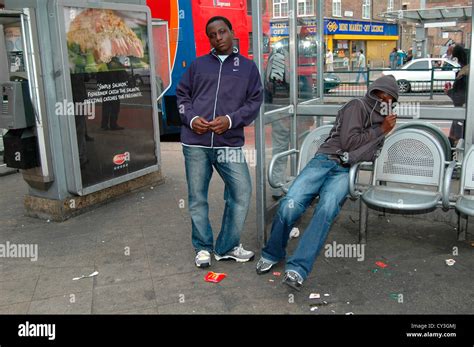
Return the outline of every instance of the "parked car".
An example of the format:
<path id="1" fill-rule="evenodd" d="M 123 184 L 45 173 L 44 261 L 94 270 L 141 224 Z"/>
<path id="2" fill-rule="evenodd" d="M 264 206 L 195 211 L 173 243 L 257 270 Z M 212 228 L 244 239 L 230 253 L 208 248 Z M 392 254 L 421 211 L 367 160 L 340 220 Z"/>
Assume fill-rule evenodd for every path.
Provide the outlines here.
<path id="1" fill-rule="evenodd" d="M 460 69 L 460 65 L 456 62 L 443 58 L 423 58 L 410 61 L 399 69 L 391 70 L 385 70 L 381 73 L 384 75 L 393 75 L 396 79 L 399 86 L 400 93 L 405 93 L 417 91 L 430 91 L 431 89 L 432 69 L 434 69 L 433 75 L 434 79 L 433 86 L 433 91 L 438 91 L 443 90 L 446 82 L 452 82 L 455 78 L 456 72 Z"/>
<path id="2" fill-rule="evenodd" d="M 334 73 L 328 72 L 327 71 L 324 75 L 324 93 L 326 94 L 333 89 L 337 88 L 340 85 L 341 81 L 339 77 L 339 76 Z M 316 90 L 318 86 L 314 85 L 314 89 Z"/>

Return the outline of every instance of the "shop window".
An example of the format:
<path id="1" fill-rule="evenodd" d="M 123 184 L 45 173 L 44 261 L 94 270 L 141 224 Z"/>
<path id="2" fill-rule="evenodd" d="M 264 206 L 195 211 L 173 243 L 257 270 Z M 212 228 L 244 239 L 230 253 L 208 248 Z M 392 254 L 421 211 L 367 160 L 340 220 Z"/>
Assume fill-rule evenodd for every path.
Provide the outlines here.
<path id="1" fill-rule="evenodd" d="M 288 0 L 274 0 L 273 3 L 273 17 L 276 18 L 284 18 L 288 17 Z"/>
<path id="2" fill-rule="evenodd" d="M 341 11 L 341 0 L 333 0 L 332 7 L 332 11 L 333 17 L 340 17 L 342 16 Z"/>
<path id="3" fill-rule="evenodd" d="M 298 5 L 297 3 L 298 9 L 298 16 L 310 16 L 314 15 L 314 0 L 298 0 Z"/>
<path id="4" fill-rule="evenodd" d="M 388 0 L 387 8 L 387 12 L 389 12 L 394 10 L 394 0 Z"/>
<path id="5" fill-rule="evenodd" d="M 362 18 L 365 19 L 370 19 L 371 5 L 371 0 L 363 0 L 362 11 Z"/>

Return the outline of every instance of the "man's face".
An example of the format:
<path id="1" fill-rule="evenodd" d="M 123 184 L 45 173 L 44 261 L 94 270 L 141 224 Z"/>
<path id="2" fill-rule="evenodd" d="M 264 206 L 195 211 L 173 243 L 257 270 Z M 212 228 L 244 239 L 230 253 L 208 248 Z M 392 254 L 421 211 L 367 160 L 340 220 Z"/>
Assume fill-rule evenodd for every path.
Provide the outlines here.
<path id="1" fill-rule="evenodd" d="M 383 102 L 392 104 L 392 103 L 396 102 L 395 101 L 394 97 L 389 94 L 379 90 L 376 91 L 376 96 L 382 100 Z"/>
<path id="2" fill-rule="evenodd" d="M 230 30 L 226 24 L 222 20 L 218 20 L 213 22 L 209 24 L 206 30 L 207 35 L 209 39 L 211 46 L 216 50 L 217 54 L 222 55 L 228 55 L 232 53 L 233 48 L 233 44 L 234 32 Z"/>

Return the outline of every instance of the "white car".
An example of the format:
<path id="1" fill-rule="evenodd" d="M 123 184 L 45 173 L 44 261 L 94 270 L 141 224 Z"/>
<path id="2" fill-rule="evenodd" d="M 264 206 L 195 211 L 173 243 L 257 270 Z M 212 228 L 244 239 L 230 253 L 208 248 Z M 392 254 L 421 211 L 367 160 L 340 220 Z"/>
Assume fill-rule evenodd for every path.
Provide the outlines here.
<path id="1" fill-rule="evenodd" d="M 407 93 L 411 91 L 431 91 L 432 74 L 433 76 L 433 90 L 436 91 L 443 90 L 446 82 L 450 82 L 453 83 L 457 71 L 460 70 L 460 66 L 457 62 L 442 58 L 423 58 L 410 61 L 399 69 L 395 70 L 386 70 L 382 71 L 382 75 L 393 75 L 396 79 L 399 86 L 400 93 Z"/>

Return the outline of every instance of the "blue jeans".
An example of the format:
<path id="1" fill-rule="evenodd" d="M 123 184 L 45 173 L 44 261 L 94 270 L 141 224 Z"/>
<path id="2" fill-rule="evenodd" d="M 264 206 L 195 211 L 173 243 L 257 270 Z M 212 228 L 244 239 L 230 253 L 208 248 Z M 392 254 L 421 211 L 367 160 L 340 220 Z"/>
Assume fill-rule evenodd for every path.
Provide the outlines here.
<path id="1" fill-rule="evenodd" d="M 311 271 L 316 258 L 326 239 L 331 225 L 338 214 L 349 191 L 349 168 L 343 167 L 336 162 L 328 158 L 327 154 L 316 154 L 294 181 L 285 197 L 281 200 L 278 211 L 273 221 L 270 238 L 262 251 L 262 257 L 277 263 L 286 257 L 286 249 L 290 232 L 294 224 L 309 206 L 312 200 L 319 194 L 319 201 L 310 222 L 300 240 L 297 248 L 293 255 L 287 260 L 286 271 L 291 270 L 296 271 L 305 280 Z"/>
<path id="2" fill-rule="evenodd" d="M 205 250 L 222 256 L 238 245 L 248 211 L 251 197 L 251 180 L 246 161 L 241 148 L 207 148 L 183 146 L 183 150 L 188 188 L 189 210 L 192 222 L 192 243 L 196 251 Z M 213 234 L 209 219 L 208 190 L 214 167 L 225 183 L 224 199 L 225 205 L 221 229 L 214 249 Z"/>
<path id="3" fill-rule="evenodd" d="M 359 67 L 358 70 L 357 76 L 356 77 L 356 81 L 354 82 L 358 83 L 360 79 L 361 75 L 363 78 L 365 82 L 366 80 L 365 73 L 365 69 L 363 67 Z"/>

